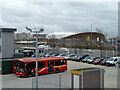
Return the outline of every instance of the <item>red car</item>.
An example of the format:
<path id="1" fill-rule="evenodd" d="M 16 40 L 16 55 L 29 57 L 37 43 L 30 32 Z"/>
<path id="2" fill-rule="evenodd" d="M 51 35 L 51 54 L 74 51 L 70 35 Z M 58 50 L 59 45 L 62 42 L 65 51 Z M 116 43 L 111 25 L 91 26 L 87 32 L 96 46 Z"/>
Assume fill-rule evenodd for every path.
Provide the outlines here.
<path id="1" fill-rule="evenodd" d="M 100 64 L 100 62 L 101 62 L 105 59 L 101 58 L 99 58 L 95 60 L 94 59 L 93 64 Z"/>

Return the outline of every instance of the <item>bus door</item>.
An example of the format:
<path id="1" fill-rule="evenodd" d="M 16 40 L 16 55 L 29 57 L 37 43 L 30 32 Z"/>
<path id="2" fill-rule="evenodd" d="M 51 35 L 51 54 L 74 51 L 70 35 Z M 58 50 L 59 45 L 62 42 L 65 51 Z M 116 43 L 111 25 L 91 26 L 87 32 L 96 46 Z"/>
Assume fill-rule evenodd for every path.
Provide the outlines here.
<path id="1" fill-rule="evenodd" d="M 48 61 L 48 73 L 53 73 L 54 71 L 53 61 Z"/>
<path id="2" fill-rule="evenodd" d="M 25 73 L 28 75 L 26 76 L 31 75 L 31 69 L 32 71 L 31 63 L 25 63 Z"/>

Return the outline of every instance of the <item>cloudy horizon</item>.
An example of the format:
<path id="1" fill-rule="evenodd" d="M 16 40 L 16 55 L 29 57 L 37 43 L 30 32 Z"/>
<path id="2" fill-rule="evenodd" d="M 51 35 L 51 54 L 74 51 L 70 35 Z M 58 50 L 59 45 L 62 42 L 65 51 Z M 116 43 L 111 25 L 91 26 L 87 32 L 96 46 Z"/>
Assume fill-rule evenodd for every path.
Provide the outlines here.
<path id="1" fill-rule="evenodd" d="M 16 32 L 26 32 L 26 31 L 25 27 L 27 26 L 31 28 L 38 27 L 36 28 L 40 28 L 40 27 L 45 29 L 44 33 L 62 32 L 71 32 L 78 33 L 86 31 L 91 31 L 91 23 L 92 25 L 92 31 L 96 31 L 96 28 L 98 28 L 102 30 L 104 32 L 108 34 L 108 36 L 115 37 L 118 35 L 118 3 L 116 2 L 99 2 L 101 3 L 93 2 L 29 2 L 21 1 L 23 2 L 18 2 L 10 3 L 10 2 L 2 4 L 2 26 L 7 27 L 15 27 L 19 30 Z"/>

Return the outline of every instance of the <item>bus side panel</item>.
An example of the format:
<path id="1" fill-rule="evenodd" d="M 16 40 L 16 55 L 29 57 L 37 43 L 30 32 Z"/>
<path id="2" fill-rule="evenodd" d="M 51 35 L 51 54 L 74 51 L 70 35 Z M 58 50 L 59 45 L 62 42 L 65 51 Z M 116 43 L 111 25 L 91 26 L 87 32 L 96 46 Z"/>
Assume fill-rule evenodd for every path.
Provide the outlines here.
<path id="1" fill-rule="evenodd" d="M 38 75 L 45 74 L 49 73 L 48 72 L 48 70 L 45 66 L 45 68 L 38 68 Z"/>
<path id="2" fill-rule="evenodd" d="M 55 60 L 53 61 L 54 73 L 56 72 L 55 64 Z"/>
<path id="3" fill-rule="evenodd" d="M 66 71 L 67 69 L 67 59 L 65 64 L 61 66 L 60 71 Z"/>
<path id="4" fill-rule="evenodd" d="M 54 71 L 55 73 L 58 68 L 60 72 L 68 70 L 67 69 L 67 61 L 66 59 L 66 63 L 62 65 L 58 66 L 53 65 L 56 67 L 54 67 Z"/>
<path id="5" fill-rule="evenodd" d="M 38 68 L 38 75 L 43 74 L 48 74 L 48 63 L 49 62 L 45 61 L 45 67 L 43 68 Z"/>

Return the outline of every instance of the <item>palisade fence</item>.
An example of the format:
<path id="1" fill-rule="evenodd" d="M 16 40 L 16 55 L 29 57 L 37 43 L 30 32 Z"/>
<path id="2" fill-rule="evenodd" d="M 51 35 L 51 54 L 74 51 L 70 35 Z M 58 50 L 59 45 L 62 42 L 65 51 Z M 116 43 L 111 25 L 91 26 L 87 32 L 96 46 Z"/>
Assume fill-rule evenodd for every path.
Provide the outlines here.
<path id="1" fill-rule="evenodd" d="M 118 72 L 117 79 L 117 86 L 118 90 L 120 89 L 120 62 L 119 62 L 117 67 L 118 71 L 116 72 Z"/>
<path id="2" fill-rule="evenodd" d="M 69 74 L 67 78 L 66 78 L 66 76 L 65 75 L 61 73 L 56 73 L 58 74 L 52 74 L 42 75 L 38 76 L 38 88 L 58 88 L 60 90 L 61 88 L 65 88 L 67 89 L 71 88 L 70 84 L 71 86 L 71 82 L 69 81 L 70 80 L 71 80 L 70 77 L 71 79 L 71 75 Z M 35 90 L 36 88 L 36 78 L 34 77 L 32 77 L 32 90 Z M 49 79 L 47 78 L 50 77 Z M 67 80 L 65 79 L 69 79 Z"/>
<path id="3" fill-rule="evenodd" d="M 70 54 L 83 55 L 87 54 L 95 57 L 102 57 L 106 58 L 109 57 L 116 56 L 116 51 L 114 50 L 115 51 L 111 50 L 102 50 L 94 49 L 92 50 L 88 49 L 84 49 L 72 48 L 68 48 Z M 60 49 L 59 50 L 57 49 L 53 50 L 57 52 L 55 53 L 67 54 L 67 52 Z"/>

